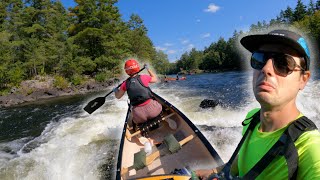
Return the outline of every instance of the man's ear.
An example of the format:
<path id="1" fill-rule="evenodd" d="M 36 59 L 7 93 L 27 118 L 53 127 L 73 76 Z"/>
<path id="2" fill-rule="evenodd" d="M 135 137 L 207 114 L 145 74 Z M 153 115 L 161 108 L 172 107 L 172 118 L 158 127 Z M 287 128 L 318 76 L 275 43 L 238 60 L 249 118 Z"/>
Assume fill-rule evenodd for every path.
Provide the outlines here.
<path id="1" fill-rule="evenodd" d="M 301 75 L 299 89 L 302 90 L 303 90 L 310 78 L 311 74 L 311 72 L 309 71 L 305 71 L 305 73 Z"/>

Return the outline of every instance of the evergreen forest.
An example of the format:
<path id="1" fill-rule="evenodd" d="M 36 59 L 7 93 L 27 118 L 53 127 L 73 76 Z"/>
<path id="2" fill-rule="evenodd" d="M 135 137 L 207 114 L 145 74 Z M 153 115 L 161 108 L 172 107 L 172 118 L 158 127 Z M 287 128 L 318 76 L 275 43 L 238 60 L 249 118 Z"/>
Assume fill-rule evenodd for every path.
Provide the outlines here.
<path id="1" fill-rule="evenodd" d="M 148 36 L 148 30 L 144 23 L 143 19 L 136 14 L 132 14 L 128 21 L 123 21 L 121 13 L 116 5 L 118 0 L 75 0 L 75 6 L 66 9 L 59 0 L 1 0 L 0 7 L 0 91 L 4 92 L 13 87 L 19 86 L 22 81 L 32 79 L 37 76 L 50 76 L 60 81 L 78 85 L 91 78 L 99 82 L 103 82 L 111 78 L 117 77 L 122 73 L 124 59 L 129 57 L 136 58 L 153 66 L 158 74 L 164 74 L 177 73 L 181 71 L 193 71 L 202 70 L 208 72 L 227 70 L 241 70 L 241 57 L 236 49 L 236 41 L 244 32 L 235 30 L 232 37 L 228 39 L 220 38 L 217 42 L 213 42 L 202 50 L 193 49 L 183 54 L 173 63 L 169 62 L 167 54 L 155 48 L 152 41 Z M 288 7 L 280 12 L 278 16 L 268 22 L 259 22 L 250 26 L 250 32 L 259 30 L 280 24 L 288 24 L 304 31 L 318 44 L 320 39 L 320 0 L 315 1 L 311 0 L 307 5 L 298 0 L 295 8 Z"/>

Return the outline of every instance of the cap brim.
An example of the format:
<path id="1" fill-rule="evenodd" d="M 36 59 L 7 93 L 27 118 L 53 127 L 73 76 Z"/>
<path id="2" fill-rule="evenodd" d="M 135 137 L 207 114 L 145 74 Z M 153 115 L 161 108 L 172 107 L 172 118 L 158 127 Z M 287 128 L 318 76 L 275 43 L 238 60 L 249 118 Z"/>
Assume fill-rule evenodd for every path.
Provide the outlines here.
<path id="1" fill-rule="evenodd" d="M 254 52 L 258 50 L 262 45 L 267 44 L 279 44 L 286 45 L 297 51 L 298 53 L 304 57 L 307 57 L 307 55 L 304 50 L 300 45 L 299 43 L 289 38 L 283 36 L 268 34 L 264 34 L 266 35 L 251 35 L 244 37 L 240 40 L 240 42 L 245 48 L 251 52 Z"/>

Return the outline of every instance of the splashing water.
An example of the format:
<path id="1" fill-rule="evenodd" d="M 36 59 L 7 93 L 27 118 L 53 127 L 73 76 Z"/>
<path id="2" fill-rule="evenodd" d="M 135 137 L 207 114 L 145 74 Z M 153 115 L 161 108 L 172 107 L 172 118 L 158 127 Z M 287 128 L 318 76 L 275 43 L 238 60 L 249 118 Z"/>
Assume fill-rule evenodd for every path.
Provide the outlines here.
<path id="1" fill-rule="evenodd" d="M 45 108 L 43 104 L 17 108 L 4 109 L 0 110 L 0 126 L 6 129 L 5 134 L 1 134 L 0 145 L 0 180 L 23 179 L 29 180 L 40 179 L 84 179 L 88 180 L 105 179 L 113 179 L 114 175 L 119 143 L 127 109 L 127 97 L 117 100 L 111 95 L 103 106 L 91 115 L 81 110 L 86 103 L 83 99 L 71 100 L 66 99 L 62 102 L 50 102 Z M 227 73 L 207 74 L 188 76 L 186 81 L 176 81 L 158 84 L 152 87 L 154 91 L 182 111 L 201 131 L 220 155 L 225 162 L 232 154 L 241 137 L 241 123 L 248 111 L 259 106 L 253 97 L 247 73 L 235 72 Z M 316 105 L 320 99 L 320 80 L 315 79 L 299 94 L 297 106 L 300 110 L 320 127 L 320 107 Z M 212 99 L 219 100 L 224 104 L 210 109 L 202 109 L 198 106 L 203 99 Z M 86 98 L 88 102 L 100 94 Z"/>

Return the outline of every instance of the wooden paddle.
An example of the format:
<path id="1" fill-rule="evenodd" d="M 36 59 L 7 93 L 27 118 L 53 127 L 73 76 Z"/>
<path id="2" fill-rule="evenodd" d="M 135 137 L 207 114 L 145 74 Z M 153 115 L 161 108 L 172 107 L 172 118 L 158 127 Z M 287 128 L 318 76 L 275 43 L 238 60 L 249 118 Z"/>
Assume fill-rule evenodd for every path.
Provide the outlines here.
<path id="1" fill-rule="evenodd" d="M 105 102 L 106 97 L 110 95 L 113 91 L 110 92 L 104 96 L 102 97 L 98 97 L 88 103 L 84 108 L 84 110 L 90 114 L 92 113 L 103 105 Z M 145 69 L 145 67 L 144 67 L 136 73 L 134 75 L 139 73 Z M 115 88 L 119 88 L 126 80 L 124 81 Z M 130 76 L 128 79 L 131 78 Z"/>

